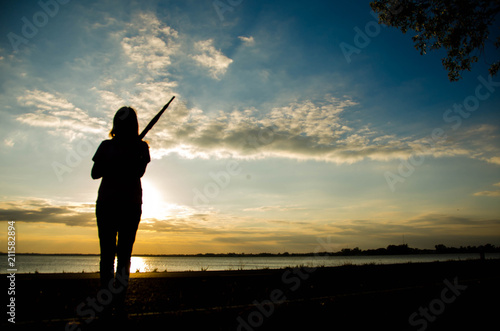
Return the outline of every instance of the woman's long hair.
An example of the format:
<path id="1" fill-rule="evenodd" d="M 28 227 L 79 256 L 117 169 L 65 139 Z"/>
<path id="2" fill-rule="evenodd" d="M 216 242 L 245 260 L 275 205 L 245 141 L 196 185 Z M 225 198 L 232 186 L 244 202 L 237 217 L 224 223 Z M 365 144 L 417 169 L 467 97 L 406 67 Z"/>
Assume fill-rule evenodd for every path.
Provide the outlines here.
<path id="1" fill-rule="evenodd" d="M 137 139 L 139 135 L 139 128 L 137 116 L 136 112 L 133 108 L 129 107 L 121 107 L 116 113 L 113 120 L 113 126 L 109 134 L 113 139 L 123 139 L 128 140 Z"/>

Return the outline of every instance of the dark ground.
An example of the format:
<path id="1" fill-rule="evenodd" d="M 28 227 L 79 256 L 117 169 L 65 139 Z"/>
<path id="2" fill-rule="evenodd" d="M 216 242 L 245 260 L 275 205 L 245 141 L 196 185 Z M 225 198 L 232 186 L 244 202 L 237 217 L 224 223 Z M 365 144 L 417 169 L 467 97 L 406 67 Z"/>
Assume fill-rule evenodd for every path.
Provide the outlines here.
<path id="1" fill-rule="evenodd" d="M 345 266 L 332 268 L 241 271 L 177 272 L 132 274 L 126 305 L 129 315 L 128 320 L 112 321 L 112 326 L 106 325 L 98 318 L 92 319 L 93 310 L 88 300 L 96 300 L 96 308 L 108 297 L 98 294 L 99 283 L 98 274 L 16 274 L 16 330 L 93 330 L 97 329 L 124 330 L 327 330 L 497 330 L 499 325 L 500 299 L 500 260 L 472 260 L 388 265 Z M 4 314 L 2 329 L 13 327 Z"/>

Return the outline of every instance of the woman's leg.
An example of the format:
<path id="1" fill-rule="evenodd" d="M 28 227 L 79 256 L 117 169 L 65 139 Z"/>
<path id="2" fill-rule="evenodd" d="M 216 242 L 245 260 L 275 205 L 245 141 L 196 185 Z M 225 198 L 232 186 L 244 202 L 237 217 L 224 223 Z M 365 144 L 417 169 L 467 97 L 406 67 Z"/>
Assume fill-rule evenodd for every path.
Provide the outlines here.
<path id="1" fill-rule="evenodd" d="M 136 236 L 136 234 L 140 221 L 142 211 L 141 204 L 129 204 L 126 208 L 122 209 L 123 213 L 118 228 L 118 236 L 117 255 L 118 263 L 116 275 L 117 281 L 123 289 L 119 294 L 117 298 L 117 308 L 123 308 L 126 292 L 128 285 L 130 270 L 131 256 Z"/>
<path id="2" fill-rule="evenodd" d="M 116 251 L 116 238 L 117 234 L 116 219 L 116 214 L 114 213 L 113 206 L 102 202 L 97 202 L 96 207 L 96 214 L 98 230 L 98 234 L 100 243 L 100 272 L 101 288 L 106 289 L 112 285 L 112 281 L 114 277 L 114 263 Z"/>

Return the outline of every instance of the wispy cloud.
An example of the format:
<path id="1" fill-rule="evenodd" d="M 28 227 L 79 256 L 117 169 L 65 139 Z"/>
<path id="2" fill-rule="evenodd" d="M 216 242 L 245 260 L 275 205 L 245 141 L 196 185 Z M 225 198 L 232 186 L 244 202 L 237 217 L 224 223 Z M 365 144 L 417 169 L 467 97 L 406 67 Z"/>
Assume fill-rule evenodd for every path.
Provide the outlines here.
<path id="1" fill-rule="evenodd" d="M 18 101 L 25 106 L 33 107 L 38 109 L 45 110 L 71 110 L 76 107 L 68 101 L 63 98 L 43 91 L 37 90 L 33 90 L 31 91 L 26 91 L 25 95 L 18 97 Z"/>
<path id="2" fill-rule="evenodd" d="M 94 90 L 99 94 L 101 103 L 103 108 L 114 109 L 118 109 L 126 104 L 126 103 L 124 99 L 113 92 L 105 90 L 99 90 L 95 87 L 92 89 Z"/>
<path id="3" fill-rule="evenodd" d="M 227 57 L 219 50 L 214 47 L 212 38 L 207 40 L 201 41 L 196 42 L 194 46 L 196 51 L 201 54 L 193 55 L 192 57 L 200 66 L 207 67 L 213 78 L 218 79 L 226 72 L 229 66 L 233 61 L 233 60 Z"/>
<path id="4" fill-rule="evenodd" d="M 247 208 L 242 211 L 244 211 L 248 212 L 249 211 L 260 212 L 279 211 L 283 212 L 290 211 L 304 210 L 306 208 L 294 206 L 289 206 L 274 205 L 270 206 L 263 206 L 251 208 Z"/>
<path id="5" fill-rule="evenodd" d="M 500 197 L 500 190 L 487 190 L 483 191 L 477 192 L 472 195 L 476 196 L 480 196 L 493 197 Z M 492 185 L 495 186 L 500 186 L 500 183 L 496 183 Z"/>
<path id="6" fill-rule="evenodd" d="M 128 25 L 127 30 L 128 34 L 134 33 L 129 37 L 123 37 L 121 44 L 125 53 L 133 64 L 139 67 L 146 67 L 151 73 L 160 74 L 166 74 L 168 66 L 171 64 L 171 58 L 178 50 L 181 45 L 177 42 L 178 36 L 178 32 L 172 28 L 161 23 L 155 14 L 143 12 L 136 16 L 134 21 Z"/>
<path id="7" fill-rule="evenodd" d="M 500 191 L 480 191 L 482 192 L 478 192 L 474 193 L 474 196 L 481 196 L 496 197 L 500 197 Z"/>
<path id="8" fill-rule="evenodd" d="M 498 133 L 498 127 L 490 124 L 482 124 L 464 128 L 458 132 L 450 134 L 446 142 L 436 153 L 437 156 L 450 154 L 453 155 L 463 155 L 486 162 L 500 165 L 500 141 Z"/>
<path id="9" fill-rule="evenodd" d="M 237 37 L 242 41 L 245 46 L 253 46 L 255 43 L 254 37 L 252 36 L 248 37 L 242 36 Z"/>
<path id="10" fill-rule="evenodd" d="M 358 237 L 369 233 L 372 240 L 379 238 L 384 242 L 399 242 L 402 235 L 408 234 L 414 239 L 422 243 L 427 242 L 433 245 L 441 241 L 445 237 L 449 240 L 456 240 L 462 242 L 467 242 L 467 237 L 485 237 L 480 241 L 489 241 L 496 236 L 489 236 L 483 232 L 482 228 L 487 227 L 491 229 L 492 233 L 497 233 L 500 228 L 500 219 L 485 219 L 470 217 L 461 217 L 453 215 L 430 213 L 426 213 L 405 219 L 387 221 L 365 220 L 349 220 L 329 223 L 329 227 L 332 229 L 335 236 L 343 237 L 348 240 L 363 240 Z"/>
<path id="11" fill-rule="evenodd" d="M 47 128 L 49 132 L 62 134 L 66 136 L 71 140 L 79 136 L 83 136 L 90 133 L 96 134 L 102 133 L 105 122 L 97 118 L 91 116 L 85 111 L 76 107 L 62 96 L 38 90 L 27 90 L 25 93 L 17 98 L 19 104 L 30 109 L 34 109 L 34 111 L 17 116 L 17 120 L 30 126 Z"/>

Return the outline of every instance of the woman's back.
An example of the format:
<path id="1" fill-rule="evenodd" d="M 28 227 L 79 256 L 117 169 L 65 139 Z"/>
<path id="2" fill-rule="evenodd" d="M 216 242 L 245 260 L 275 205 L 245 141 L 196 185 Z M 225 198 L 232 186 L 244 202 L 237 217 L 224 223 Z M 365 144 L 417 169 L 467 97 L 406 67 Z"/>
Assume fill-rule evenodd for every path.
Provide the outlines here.
<path id="1" fill-rule="evenodd" d="M 102 178 L 98 194 L 98 201 L 110 201 L 121 202 L 142 203 L 142 189 L 140 179 L 144 173 L 148 162 L 150 162 L 149 148 L 146 142 L 138 140 L 126 141 L 115 138 L 103 141 L 99 147 L 93 159 L 96 169 L 93 169 L 93 177 Z"/>

